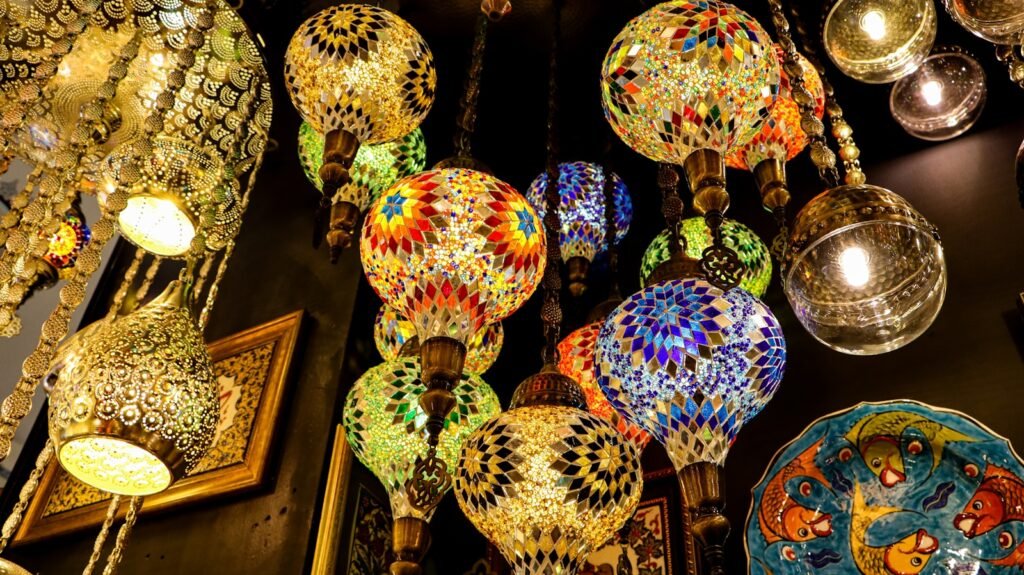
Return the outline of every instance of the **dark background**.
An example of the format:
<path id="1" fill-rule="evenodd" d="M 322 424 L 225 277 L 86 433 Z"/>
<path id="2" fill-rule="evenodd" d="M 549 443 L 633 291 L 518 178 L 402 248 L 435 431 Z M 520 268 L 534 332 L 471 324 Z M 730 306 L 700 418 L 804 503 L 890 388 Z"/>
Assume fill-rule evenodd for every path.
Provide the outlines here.
<path id="1" fill-rule="evenodd" d="M 908 137 L 888 114 L 888 86 L 871 86 L 848 80 L 833 69 L 829 72 L 855 133 L 869 180 L 904 195 L 941 230 L 949 267 L 949 288 L 945 307 L 930 331 L 906 348 L 882 356 L 861 358 L 838 354 L 815 342 L 796 322 L 776 281 L 764 298 L 780 319 L 789 342 L 789 367 L 782 387 L 769 407 L 741 433 L 728 459 L 729 516 L 734 527 L 728 558 L 731 573 L 747 571 L 741 538 L 751 491 L 775 452 L 816 418 L 862 401 L 908 398 L 968 412 L 1017 444 L 1024 445 L 1024 419 L 1019 408 L 1024 378 L 1024 327 L 1013 305 L 1024 284 L 1024 215 L 1018 205 L 1012 160 L 1024 132 L 1021 93 L 994 59 L 992 47 L 955 27 L 941 9 L 939 42 L 956 43 L 972 50 L 988 71 L 989 104 L 977 127 L 958 139 L 938 146 Z M 310 247 L 311 219 L 318 198 L 301 173 L 295 149 L 298 120 L 280 81 L 284 46 L 302 19 L 332 2 L 284 0 L 246 0 L 240 12 L 264 41 L 277 104 L 272 132 L 280 147 L 267 155 L 232 265 L 225 278 L 207 336 L 211 341 L 303 307 L 310 317 L 293 368 L 293 382 L 271 471 L 274 477 L 266 490 L 139 521 L 122 565 L 121 573 L 232 575 L 247 573 L 296 574 L 309 571 L 330 445 L 345 391 L 364 370 L 378 361 L 369 335 L 379 301 L 362 279 L 357 252 L 351 250 L 336 267 Z M 598 72 L 605 50 L 624 23 L 644 9 L 644 3 L 628 0 L 565 0 L 560 125 L 563 160 L 605 160 L 627 181 L 637 210 L 633 228 L 623 247 L 622 282 L 627 294 L 637 289 L 638 258 L 661 227 L 654 164 L 614 141 L 600 111 Z M 502 178 L 523 191 L 544 166 L 547 55 L 551 10 L 549 0 L 513 0 L 513 14 L 491 28 L 474 152 Z M 439 78 L 437 103 L 424 125 L 431 164 L 449 154 L 454 115 L 462 86 L 477 4 L 475 0 L 406 0 L 386 2 L 421 31 L 433 49 Z M 539 296 L 506 322 L 506 345 L 498 362 L 485 376 L 506 403 L 517 383 L 540 368 Z M 435 543 L 427 562 L 429 571 L 460 574 L 484 554 L 485 546 L 449 496 L 434 520 Z M 32 570 L 50 574 L 78 572 L 86 562 L 94 531 L 15 550 L 11 555 Z M 733 215 L 769 239 L 774 232 L 747 174 L 729 172 Z M 796 207 L 821 190 L 809 160 L 803 155 L 789 165 Z M 590 297 L 573 303 L 566 296 L 568 333 L 603 294 L 607 279 L 597 264 Z M 644 458 L 648 471 L 668 465 L 660 448 L 652 444 Z M 768 24 L 764 2 L 739 1 L 740 5 Z M 816 31 L 819 3 L 808 0 L 803 10 Z M 30 445 L 14 476 L 23 476 L 35 455 Z M 356 480 L 373 482 L 356 463 Z M 34 436 L 39 446 L 44 437 L 41 423 Z"/>

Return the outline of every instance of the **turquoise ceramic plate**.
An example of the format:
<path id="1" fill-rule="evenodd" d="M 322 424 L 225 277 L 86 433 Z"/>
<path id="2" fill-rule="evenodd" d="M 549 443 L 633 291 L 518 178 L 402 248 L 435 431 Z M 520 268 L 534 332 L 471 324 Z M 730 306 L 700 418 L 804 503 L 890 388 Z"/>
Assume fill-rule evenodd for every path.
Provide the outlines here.
<path id="1" fill-rule="evenodd" d="M 755 489 L 745 535 L 750 574 L 759 575 L 939 575 L 1021 575 L 1024 566 L 1024 466 L 1007 441 L 964 414 L 907 401 L 866 404 L 816 420 L 801 435 L 778 453 Z"/>

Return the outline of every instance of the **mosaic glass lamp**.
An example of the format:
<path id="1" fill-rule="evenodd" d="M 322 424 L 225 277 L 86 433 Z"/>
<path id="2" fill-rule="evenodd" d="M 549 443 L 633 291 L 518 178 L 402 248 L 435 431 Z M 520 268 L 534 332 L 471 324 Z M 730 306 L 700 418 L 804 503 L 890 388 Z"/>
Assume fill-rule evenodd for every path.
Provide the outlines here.
<path id="1" fill-rule="evenodd" d="M 722 224 L 723 243 L 737 253 L 744 268 L 739 287 L 759 298 L 763 296 L 771 282 L 772 270 L 771 256 L 768 248 L 756 233 L 738 221 L 727 219 Z M 686 256 L 698 260 L 704 251 L 713 244 L 711 234 L 702 218 L 695 217 L 682 220 L 679 225 L 680 237 L 686 241 Z M 670 258 L 669 242 L 671 233 L 664 229 L 651 243 L 642 257 L 640 276 L 641 285 L 648 286 L 656 269 Z"/>
<path id="2" fill-rule="evenodd" d="M 408 134 L 396 140 L 379 144 L 360 146 L 350 170 L 351 181 L 338 190 L 334 199 L 351 203 L 363 211 L 386 190 L 402 178 L 422 171 L 426 164 L 426 142 L 421 129 L 417 128 Z M 301 164 L 308 179 L 320 192 L 324 188 L 319 175 L 319 168 L 323 164 L 324 146 L 324 137 L 304 122 L 299 129 L 298 150 Z"/>
<path id="3" fill-rule="evenodd" d="M 620 415 L 609 402 L 597 384 L 594 359 L 598 335 L 604 322 L 595 322 L 584 326 L 567 335 L 558 345 L 559 360 L 558 367 L 559 371 L 577 382 L 582 390 L 590 413 L 607 420 L 621 433 L 635 445 L 638 452 L 642 452 L 650 439 L 650 435 L 640 427 L 630 422 Z"/>
<path id="4" fill-rule="evenodd" d="M 946 9 L 952 18 L 959 24 L 972 33 L 995 44 L 1004 45 L 1014 45 L 1021 44 L 1024 33 L 1024 3 L 1019 0 L 943 0 Z"/>
<path id="5" fill-rule="evenodd" d="M 751 171 L 761 194 L 763 206 L 769 211 L 784 208 L 790 200 L 785 169 L 785 163 L 796 157 L 809 144 L 809 139 L 802 125 L 800 107 L 794 95 L 789 75 L 785 71 L 786 54 L 782 47 L 775 46 L 780 69 L 780 85 L 778 97 L 769 109 L 768 117 L 762 124 L 756 135 L 743 146 L 731 149 L 726 159 L 727 167 Z M 823 84 L 816 70 L 801 54 L 799 58 L 804 86 L 813 99 L 814 113 L 819 120 L 823 117 L 825 106 L 825 96 Z"/>
<path id="6" fill-rule="evenodd" d="M 369 209 L 360 242 L 363 266 L 369 282 L 384 302 L 414 324 L 419 341 L 424 381 L 455 382 L 462 373 L 468 339 L 486 325 L 503 319 L 521 306 L 536 289 L 546 262 L 546 243 L 539 218 L 525 199 L 508 184 L 481 172 L 458 168 L 448 168 L 416 174 L 395 184 Z"/>
<path id="7" fill-rule="evenodd" d="M 42 259 L 57 272 L 60 277 L 65 277 L 73 269 L 78 257 L 82 250 L 91 240 L 91 231 L 78 209 L 73 207 L 60 221 L 57 229 L 50 240 L 47 251 Z"/>
<path id="8" fill-rule="evenodd" d="M 325 9 L 304 22 L 294 34 L 285 56 L 285 82 L 293 103 L 302 117 L 314 131 L 325 136 L 323 163 L 319 171 L 325 202 L 330 202 L 338 191 L 352 180 L 351 169 L 359 148 L 362 144 L 378 144 L 402 138 L 418 127 L 432 106 L 436 81 L 432 53 L 421 35 L 407 22 L 387 10 L 364 4 L 346 4 Z M 360 212 L 357 204 L 342 200 L 332 206 L 329 241 L 334 259 L 354 236 Z"/>
<path id="9" fill-rule="evenodd" d="M 561 227 L 559 237 L 562 259 L 567 263 L 571 292 L 575 295 L 582 295 L 589 266 L 595 257 L 607 250 L 606 231 L 606 205 L 605 188 L 607 178 L 611 179 L 614 214 L 615 243 L 621 242 L 627 233 L 632 219 L 633 209 L 629 193 L 623 181 L 614 173 L 606 173 L 602 165 L 586 162 L 571 162 L 559 164 L 558 190 L 560 199 L 559 212 Z M 545 216 L 548 176 L 546 172 L 539 175 L 530 186 L 526 196 L 541 218 Z"/>
<path id="10" fill-rule="evenodd" d="M 589 553 L 604 544 L 632 516 L 638 504 L 643 484 L 638 449 L 606 420 L 586 411 L 582 391 L 574 382 L 556 371 L 544 371 L 525 380 L 515 392 L 511 410 L 491 419 L 468 438 L 460 454 L 455 479 L 456 501 L 470 522 L 497 547 L 517 575 L 544 573 L 574 575 L 585 561 Z"/>
<path id="11" fill-rule="evenodd" d="M 902 0 L 896 3 L 885 0 L 834 0 L 823 23 L 823 42 L 827 53 L 835 65 L 846 75 L 867 83 L 890 83 L 910 73 L 920 66 L 931 50 L 937 31 L 937 15 L 933 0 Z"/>
<path id="12" fill-rule="evenodd" d="M 893 116 L 909 134 L 925 140 L 938 141 L 951 139 L 970 129 L 981 115 L 987 96 L 986 78 L 983 68 L 974 58 L 959 48 L 942 48 L 933 52 L 916 71 L 896 82 L 890 94 L 890 108 Z"/>
<path id="13" fill-rule="evenodd" d="M 722 547 L 730 527 L 721 512 L 726 500 L 718 488 L 722 465 L 739 430 L 768 403 L 782 380 L 786 357 L 785 340 L 776 318 L 766 306 L 741 288 L 723 292 L 702 279 L 685 279 L 660 282 L 629 297 L 605 322 L 599 334 L 595 359 L 598 383 L 611 404 L 628 420 L 639 426 L 663 444 L 679 475 L 686 502 L 694 514 L 693 533 L 704 549 L 705 560 L 711 572 L 722 562 Z"/>
<path id="14" fill-rule="evenodd" d="M 391 361 L 403 354 L 403 349 L 409 351 L 418 348 L 418 341 L 414 324 L 403 318 L 389 306 L 383 306 L 377 316 L 374 327 L 374 340 L 378 351 L 385 361 Z M 504 339 L 503 325 L 499 322 L 485 326 L 468 339 L 464 371 L 471 374 L 482 374 L 492 366 L 500 353 Z"/>
<path id="15" fill-rule="evenodd" d="M 189 308 L 188 285 L 176 280 L 156 299 L 130 314 L 100 326 L 82 342 L 79 358 L 60 369 L 49 397 L 49 434 L 61 466 L 71 475 L 86 484 L 111 493 L 134 496 L 160 493 L 195 467 L 210 448 L 220 413 L 218 391 L 207 349 Z"/>
<path id="16" fill-rule="evenodd" d="M 346 399 L 343 420 L 347 439 L 357 457 L 384 485 L 388 494 L 395 523 L 395 551 L 398 561 L 392 568 L 402 574 L 419 572 L 418 564 L 429 543 L 427 524 L 434 509 L 422 511 L 409 502 L 406 486 L 418 461 L 427 456 L 426 427 L 428 416 L 418 402 L 426 388 L 419 378 L 420 368 L 418 358 L 403 357 L 379 365 L 367 371 L 354 385 Z M 464 376 L 452 390 L 458 402 L 445 420 L 436 453 L 452 468 L 455 464 L 460 450 L 470 433 L 501 412 L 499 402 L 493 390 L 477 376 Z"/>
<path id="17" fill-rule="evenodd" d="M 942 306 L 946 289 L 946 265 L 936 229 L 904 199 L 891 191 L 875 186 L 863 184 L 841 186 L 827 191 L 812 199 L 796 217 L 786 258 L 786 278 L 784 289 L 796 316 L 809 333 L 833 350 L 855 355 L 874 355 L 898 349 L 920 336 L 933 322 Z"/>
<path id="18" fill-rule="evenodd" d="M 218 228 L 225 219 L 231 219 L 227 211 L 237 212 L 240 201 L 237 187 L 223 185 L 224 166 L 217 157 L 187 141 L 159 135 L 153 142 L 153 153 L 143 158 L 139 166 L 142 176 L 132 187 L 126 207 L 119 214 L 118 221 L 121 234 L 131 242 L 153 254 L 164 257 L 182 257 L 203 252 L 207 244 L 207 237 L 218 237 L 223 235 Z M 132 143 L 128 143 L 115 151 L 106 161 L 107 188 L 112 189 L 118 185 L 122 171 L 128 169 Z"/>

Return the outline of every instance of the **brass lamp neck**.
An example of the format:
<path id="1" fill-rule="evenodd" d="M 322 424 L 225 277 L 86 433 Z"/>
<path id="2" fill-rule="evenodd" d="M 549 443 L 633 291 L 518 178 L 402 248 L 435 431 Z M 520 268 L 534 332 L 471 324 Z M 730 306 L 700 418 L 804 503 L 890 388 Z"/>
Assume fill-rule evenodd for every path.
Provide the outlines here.
<path id="1" fill-rule="evenodd" d="M 394 520 L 393 529 L 392 546 L 396 559 L 390 566 L 390 575 L 422 575 L 422 569 L 420 563 L 430 546 L 431 538 L 428 523 L 423 519 L 412 517 L 400 517 Z"/>
<path id="2" fill-rule="evenodd" d="M 693 204 L 696 211 L 702 215 L 712 211 L 724 214 L 728 209 L 730 203 L 729 196 L 726 190 L 726 180 L 725 163 L 722 154 L 717 151 L 705 148 L 696 150 L 689 155 L 684 162 L 683 166 L 693 197 Z"/>
<path id="3" fill-rule="evenodd" d="M 711 575 L 724 575 L 724 547 L 731 528 L 728 520 L 723 513 L 725 505 L 724 480 L 722 467 L 716 464 L 707 462 L 698 462 L 686 466 L 679 473 L 680 484 L 687 511 L 693 517 L 692 530 L 695 540 L 700 544 L 705 566 Z"/>
<path id="4" fill-rule="evenodd" d="M 788 190 L 786 172 L 784 163 L 780 159 L 769 158 L 762 161 L 755 166 L 753 172 L 756 184 L 760 192 L 763 205 L 769 212 L 787 206 L 791 198 Z"/>

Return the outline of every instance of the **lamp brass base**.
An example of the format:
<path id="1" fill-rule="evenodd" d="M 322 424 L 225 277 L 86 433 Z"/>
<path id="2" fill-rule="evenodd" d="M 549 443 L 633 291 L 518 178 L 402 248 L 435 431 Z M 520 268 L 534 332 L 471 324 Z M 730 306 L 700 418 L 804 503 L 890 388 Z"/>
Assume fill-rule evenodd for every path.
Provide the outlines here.
<path id="1" fill-rule="evenodd" d="M 575 297 L 581 297 L 586 291 L 588 286 L 586 282 L 589 270 L 590 261 L 582 256 L 574 256 L 568 260 L 567 265 L 568 270 L 569 288 L 570 293 Z"/>
<path id="2" fill-rule="evenodd" d="M 549 364 L 544 366 L 540 372 L 525 379 L 515 390 L 510 406 L 513 408 L 542 405 L 572 407 L 583 410 L 587 409 L 585 397 L 578 383 L 561 373 L 556 366 Z"/>
<path id="3" fill-rule="evenodd" d="M 762 203 L 766 210 L 771 211 L 787 206 L 791 198 L 788 188 L 784 162 L 777 159 L 765 159 L 756 165 L 753 171 L 754 178 L 761 195 Z"/>
<path id="4" fill-rule="evenodd" d="M 693 204 L 696 211 L 701 215 L 714 211 L 724 214 L 730 205 L 730 199 L 725 187 L 726 183 L 726 175 L 724 158 L 719 152 L 709 149 L 698 149 L 690 154 L 684 162 L 683 167 L 691 190 L 693 194 Z"/>
<path id="5" fill-rule="evenodd" d="M 350 202 L 340 201 L 332 204 L 329 229 L 327 233 L 327 240 L 330 252 L 331 263 L 337 263 L 343 250 L 351 246 L 357 227 L 361 212 L 358 206 Z"/>
<path id="6" fill-rule="evenodd" d="M 647 280 L 645 287 L 666 281 L 680 279 L 699 278 L 703 279 L 705 275 L 699 261 L 689 257 L 680 251 L 671 255 L 668 260 L 660 264 L 652 271 Z"/>
<path id="7" fill-rule="evenodd" d="M 430 546 L 431 540 L 429 526 L 425 520 L 412 517 L 399 517 L 394 521 L 392 544 L 394 553 L 397 559 L 390 565 L 390 575 L 422 575 L 422 569 L 420 563 Z"/>
<path id="8" fill-rule="evenodd" d="M 692 530 L 695 540 L 700 544 L 705 568 L 712 575 L 724 575 L 724 546 L 731 529 L 729 521 L 724 515 L 725 499 L 722 468 L 716 464 L 705 462 L 698 462 L 685 467 L 678 473 L 684 500 L 692 517 Z"/>
<path id="9" fill-rule="evenodd" d="M 620 294 L 614 293 L 605 300 L 594 307 L 589 313 L 587 317 L 587 323 L 604 322 L 624 301 Z"/>
<path id="10" fill-rule="evenodd" d="M 428 389 L 420 396 L 419 403 L 429 417 L 425 425 L 432 438 L 436 438 L 443 428 L 445 419 L 456 403 L 456 398 L 451 391 L 462 376 L 465 358 L 467 351 L 464 344 L 452 338 L 440 336 L 430 338 L 420 344 L 421 372 L 421 379 Z"/>

